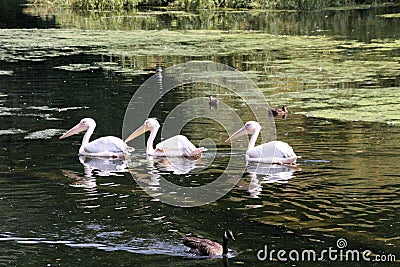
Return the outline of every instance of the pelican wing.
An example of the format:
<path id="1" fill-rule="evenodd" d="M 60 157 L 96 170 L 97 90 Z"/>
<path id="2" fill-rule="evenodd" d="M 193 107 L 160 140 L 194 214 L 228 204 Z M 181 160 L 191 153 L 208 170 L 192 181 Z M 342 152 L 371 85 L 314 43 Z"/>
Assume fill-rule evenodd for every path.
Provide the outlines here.
<path id="1" fill-rule="evenodd" d="M 192 150 L 193 151 L 197 149 L 185 136 L 181 135 L 176 135 L 156 145 L 156 151 L 162 152 L 166 155 L 171 156 L 181 156 L 185 153 L 190 155 Z"/>
<path id="2" fill-rule="evenodd" d="M 284 142 L 278 141 L 272 141 L 255 147 L 254 148 L 247 151 L 247 155 L 251 158 L 284 158 L 296 156 L 291 146 Z"/>
<path id="3" fill-rule="evenodd" d="M 186 147 L 194 150 L 196 147 L 190 142 L 186 136 L 180 135 L 176 135 L 156 145 L 156 149 L 161 148 L 159 149 L 164 149 L 168 150 L 173 149 L 177 150 L 181 150 Z"/>
<path id="4" fill-rule="evenodd" d="M 273 163 L 290 164 L 295 163 L 298 157 L 293 150 L 291 146 L 284 142 L 278 141 L 272 141 L 267 143 L 257 146 L 247 151 L 247 156 L 250 161 L 253 161 L 269 163 Z"/>
<path id="5" fill-rule="evenodd" d="M 275 145 L 275 157 L 288 158 L 293 157 L 297 156 L 296 155 L 292 147 L 286 143 L 281 141 L 274 141 Z"/>
<path id="6" fill-rule="evenodd" d="M 89 154 L 97 154 L 105 152 L 116 153 L 128 153 L 134 150 L 130 147 L 124 142 L 119 138 L 112 136 L 105 136 L 107 137 L 102 137 L 95 140 L 94 140 L 83 147 L 84 152 L 88 153 Z"/>

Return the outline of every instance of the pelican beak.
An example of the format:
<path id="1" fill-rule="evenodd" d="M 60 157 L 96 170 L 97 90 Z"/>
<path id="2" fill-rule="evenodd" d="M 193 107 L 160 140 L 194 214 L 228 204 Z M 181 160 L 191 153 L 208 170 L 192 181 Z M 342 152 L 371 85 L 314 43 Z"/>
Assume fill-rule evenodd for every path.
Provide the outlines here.
<path id="1" fill-rule="evenodd" d="M 78 124 L 69 130 L 61 136 L 60 135 L 59 139 L 62 139 L 79 133 L 83 131 L 86 131 L 87 129 L 88 128 L 80 123 L 78 123 Z"/>
<path id="2" fill-rule="evenodd" d="M 228 138 L 225 142 L 225 143 L 230 142 L 235 139 L 241 136 L 246 135 L 247 135 L 247 131 L 245 127 L 243 127 L 237 131 Z"/>
<path id="3" fill-rule="evenodd" d="M 126 143 L 145 133 L 147 131 L 152 130 L 146 125 L 148 124 L 145 124 L 143 125 L 136 130 L 130 135 L 125 139 L 125 143 Z"/>

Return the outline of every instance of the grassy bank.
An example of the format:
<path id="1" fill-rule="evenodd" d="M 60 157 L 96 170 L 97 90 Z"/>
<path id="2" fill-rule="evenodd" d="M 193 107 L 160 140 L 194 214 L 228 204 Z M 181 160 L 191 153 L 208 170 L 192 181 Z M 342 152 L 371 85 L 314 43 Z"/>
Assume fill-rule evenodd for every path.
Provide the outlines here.
<path id="1" fill-rule="evenodd" d="M 64 6 L 79 10 L 120 10 L 124 9 L 128 10 L 142 6 L 151 7 L 167 7 L 167 6 L 179 9 L 192 10 L 198 10 L 222 8 L 229 8 L 238 9 L 242 8 L 253 9 L 270 9 L 293 10 L 317 10 L 331 7 L 346 6 L 352 6 L 362 4 L 378 4 L 392 1 L 384 0 L 333 0 L 329 1 L 323 0 L 111 0 L 29 0 L 37 4 L 42 3 Z"/>

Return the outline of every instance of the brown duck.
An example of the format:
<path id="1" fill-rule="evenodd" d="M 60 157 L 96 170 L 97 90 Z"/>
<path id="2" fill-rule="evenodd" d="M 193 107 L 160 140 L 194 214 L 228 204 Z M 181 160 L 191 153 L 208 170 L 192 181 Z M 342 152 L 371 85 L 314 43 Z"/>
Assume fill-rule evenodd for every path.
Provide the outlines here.
<path id="1" fill-rule="evenodd" d="M 284 106 L 281 107 L 283 108 L 271 108 L 269 109 L 271 112 L 273 116 L 283 115 L 287 115 L 288 113 L 288 107 L 284 105 Z"/>
<path id="2" fill-rule="evenodd" d="M 195 254 L 199 256 L 221 256 L 219 255 L 226 256 L 228 253 L 228 240 L 235 240 L 235 239 L 231 230 L 224 230 L 223 243 L 222 245 L 217 242 L 212 241 L 208 239 L 199 238 L 195 237 L 184 237 L 183 240 L 184 245 L 190 248 L 189 253 Z"/>

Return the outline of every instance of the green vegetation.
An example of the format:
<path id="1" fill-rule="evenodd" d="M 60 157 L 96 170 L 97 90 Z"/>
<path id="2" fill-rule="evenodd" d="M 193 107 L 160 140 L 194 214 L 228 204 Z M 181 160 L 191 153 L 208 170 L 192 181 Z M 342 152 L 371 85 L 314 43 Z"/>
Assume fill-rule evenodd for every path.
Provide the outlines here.
<path id="1" fill-rule="evenodd" d="M 352 6 L 362 4 L 380 4 L 388 1 L 386 0 L 334 0 L 330 1 L 322 0 L 112 0 L 114 1 L 106 0 L 30 0 L 31 2 L 45 4 L 60 5 L 79 10 L 130 10 L 140 6 L 163 7 L 169 6 L 167 7 L 190 10 L 199 10 L 221 8 L 227 8 L 240 9 L 244 8 L 249 9 L 273 9 L 296 10 L 317 10 L 331 7 L 346 6 Z"/>
<path id="2" fill-rule="evenodd" d="M 140 0 L 115 0 L 111 1 L 107 0 L 71 0 L 71 5 L 72 3 L 73 8 L 85 10 L 112 10 L 131 9 L 135 7 L 139 4 Z"/>
<path id="3" fill-rule="evenodd" d="M 399 58 L 396 53 L 400 47 L 400 40 L 370 40 L 370 42 L 336 40 L 325 36 L 303 36 L 274 35 L 258 32 L 238 31 L 232 32 L 212 30 L 194 31 L 117 31 L 41 29 L 27 30 L 3 29 L 0 33 L 2 44 L 0 51 L 4 62 L 34 62 L 80 54 L 102 55 L 101 60 L 91 63 L 79 63 L 60 65 L 54 68 L 60 71 L 78 72 L 83 71 L 102 70 L 108 75 L 112 73 L 129 81 L 138 75 L 154 73 L 155 63 L 160 61 L 165 67 L 193 60 L 208 60 L 220 62 L 229 57 L 231 66 L 244 71 L 259 87 L 273 105 L 288 103 L 298 113 L 313 117 L 351 121 L 381 122 L 396 125 L 400 124 L 399 114 L 400 106 L 394 99 L 400 99 L 400 92 L 397 87 L 388 87 L 384 84 L 400 76 Z"/>

